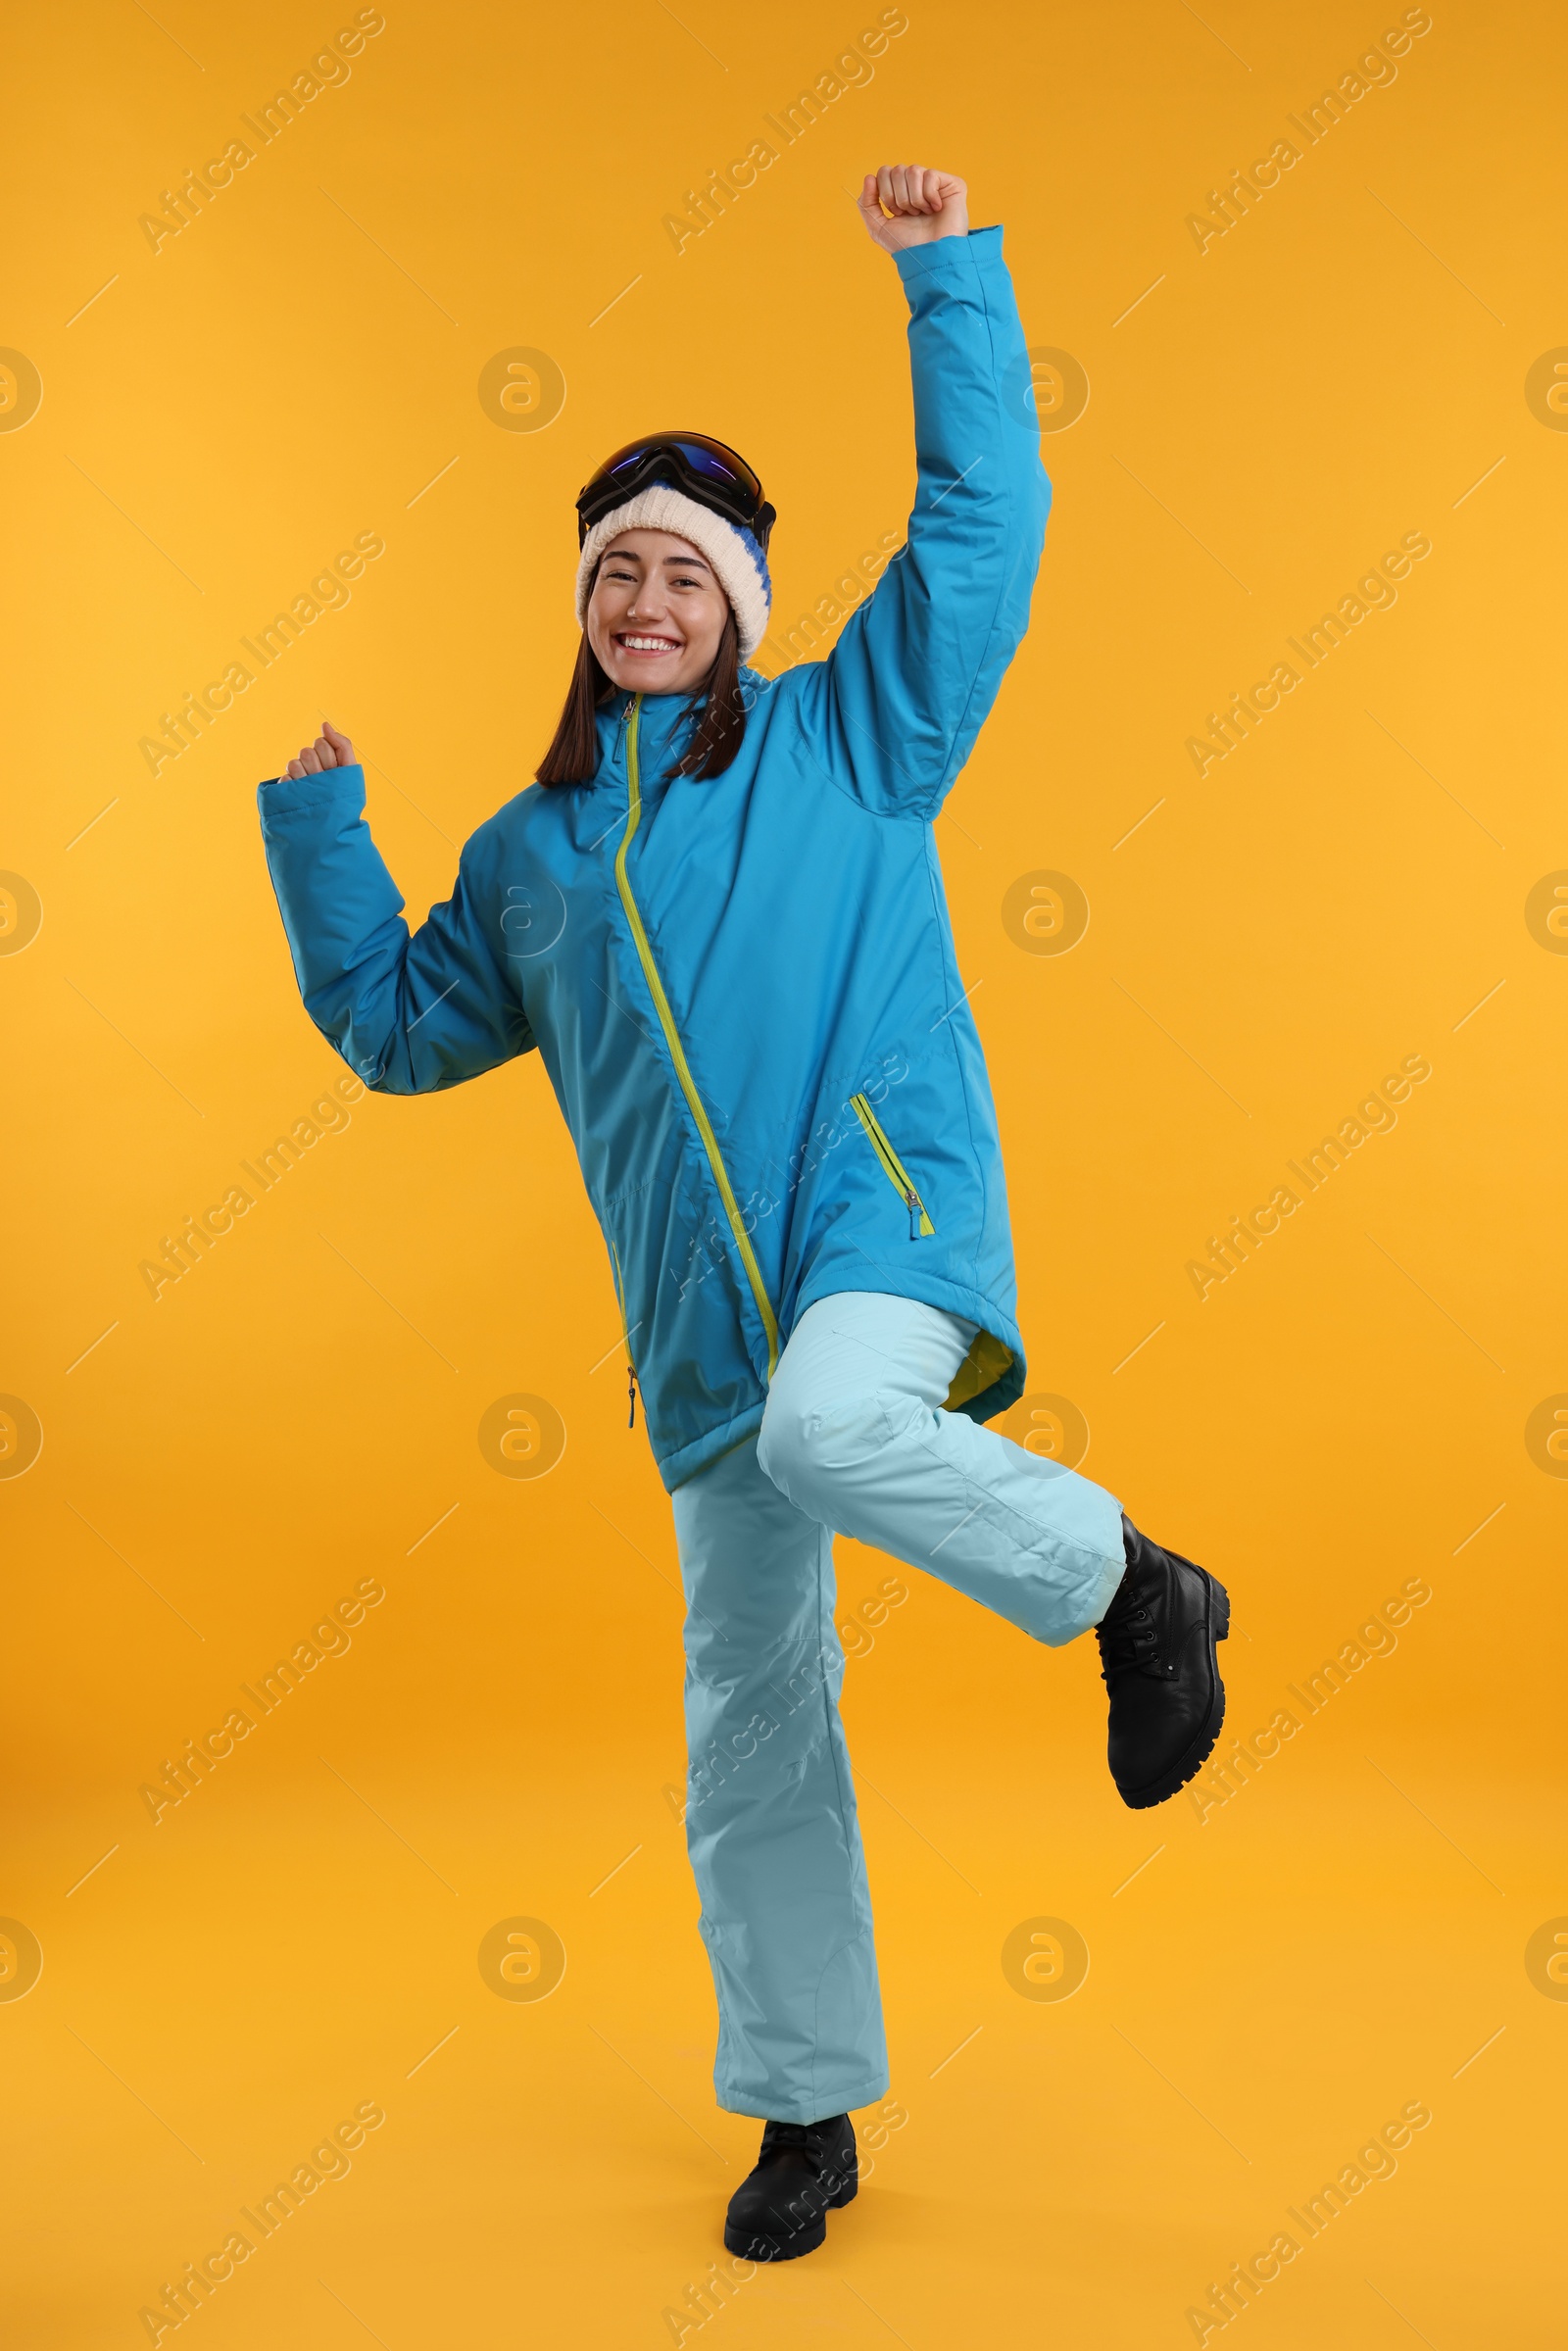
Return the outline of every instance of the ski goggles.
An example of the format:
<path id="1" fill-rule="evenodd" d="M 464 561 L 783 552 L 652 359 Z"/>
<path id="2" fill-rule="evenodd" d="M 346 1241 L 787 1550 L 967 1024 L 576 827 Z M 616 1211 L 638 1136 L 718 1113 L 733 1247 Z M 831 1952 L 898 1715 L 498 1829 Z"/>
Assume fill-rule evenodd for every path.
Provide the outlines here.
<path id="1" fill-rule="evenodd" d="M 599 466 L 578 496 L 579 547 L 596 521 L 656 481 L 667 482 L 725 518 L 749 530 L 763 549 L 777 514 L 764 498 L 759 477 L 737 453 L 719 441 L 699 433 L 659 433 L 626 444 Z"/>

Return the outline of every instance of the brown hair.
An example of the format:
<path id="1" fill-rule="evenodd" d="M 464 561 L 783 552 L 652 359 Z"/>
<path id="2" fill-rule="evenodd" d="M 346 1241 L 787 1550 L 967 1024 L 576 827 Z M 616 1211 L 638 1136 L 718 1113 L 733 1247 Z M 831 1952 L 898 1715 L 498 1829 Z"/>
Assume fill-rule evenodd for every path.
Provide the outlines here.
<path id="1" fill-rule="evenodd" d="M 721 774 L 734 760 L 743 738 L 748 698 L 740 685 L 738 631 L 733 612 L 729 611 L 711 668 L 689 697 L 690 706 L 703 705 L 691 743 L 672 773 L 706 780 Z M 600 761 L 595 713 L 617 691 L 594 654 L 585 628 L 557 731 L 535 774 L 542 786 L 591 782 Z"/>

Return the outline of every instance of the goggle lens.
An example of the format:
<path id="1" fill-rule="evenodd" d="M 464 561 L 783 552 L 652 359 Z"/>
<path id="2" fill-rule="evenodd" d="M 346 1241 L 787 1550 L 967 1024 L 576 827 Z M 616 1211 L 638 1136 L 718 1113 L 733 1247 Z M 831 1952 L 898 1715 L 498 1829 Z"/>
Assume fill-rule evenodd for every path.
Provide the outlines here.
<path id="1" fill-rule="evenodd" d="M 635 445 L 610 461 L 601 468 L 601 475 L 616 478 L 634 471 L 653 455 L 662 451 L 675 451 L 691 469 L 728 489 L 739 491 L 760 504 L 761 500 L 761 485 L 749 466 L 731 453 L 693 439 L 662 437 Z"/>

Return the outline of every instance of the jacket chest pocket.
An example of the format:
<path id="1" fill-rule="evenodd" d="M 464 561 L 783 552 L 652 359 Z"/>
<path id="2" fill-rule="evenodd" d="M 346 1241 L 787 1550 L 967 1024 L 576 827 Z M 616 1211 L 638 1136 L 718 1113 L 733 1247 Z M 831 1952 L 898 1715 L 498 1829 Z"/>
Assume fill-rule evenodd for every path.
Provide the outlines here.
<path id="1" fill-rule="evenodd" d="M 851 1097 L 851 1103 L 887 1178 L 904 1202 L 908 1214 L 910 1240 L 933 1236 L 935 1228 L 919 1193 L 878 1120 L 867 1097 L 861 1092 Z"/>

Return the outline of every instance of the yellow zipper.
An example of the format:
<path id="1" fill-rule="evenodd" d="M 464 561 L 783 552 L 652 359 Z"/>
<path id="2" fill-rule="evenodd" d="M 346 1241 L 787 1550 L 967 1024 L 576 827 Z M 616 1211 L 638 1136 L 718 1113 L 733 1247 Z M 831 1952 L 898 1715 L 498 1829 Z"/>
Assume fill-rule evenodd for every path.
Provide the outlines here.
<path id="1" fill-rule="evenodd" d="M 623 1275 L 613 1238 L 610 1238 L 609 1244 L 613 1265 L 618 1304 L 622 1315 L 623 1337 L 629 1367 L 634 1368 Z"/>
<path id="2" fill-rule="evenodd" d="M 777 1321 L 713 1130 L 691 1072 L 626 870 L 627 854 L 640 820 L 640 778 L 638 741 L 641 695 L 633 699 L 627 735 L 628 817 L 614 864 L 617 887 L 650 992 L 679 1082 L 699 1131 L 764 1328 L 768 1348 L 768 1379 L 776 1369 L 780 1347 Z"/>
<path id="3" fill-rule="evenodd" d="M 881 1127 L 866 1096 L 861 1092 L 851 1097 L 851 1105 L 856 1111 L 890 1181 L 903 1199 L 909 1213 L 911 1239 L 934 1236 L 934 1227 L 919 1194 Z"/>
<path id="4" fill-rule="evenodd" d="M 635 1426 L 636 1373 L 635 1362 L 632 1350 L 624 1282 L 617 1251 L 612 1237 L 607 1236 L 612 1253 L 617 1298 L 622 1317 L 623 1339 L 627 1359 L 629 1415 L 628 1428 Z"/>

